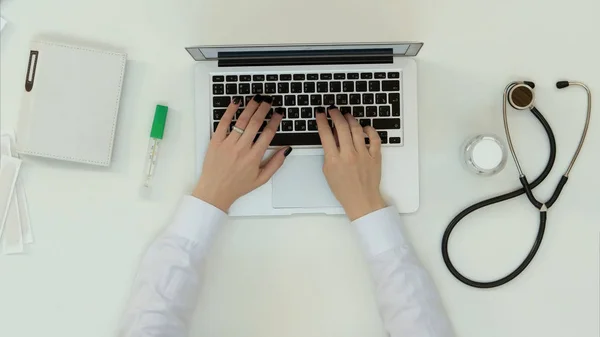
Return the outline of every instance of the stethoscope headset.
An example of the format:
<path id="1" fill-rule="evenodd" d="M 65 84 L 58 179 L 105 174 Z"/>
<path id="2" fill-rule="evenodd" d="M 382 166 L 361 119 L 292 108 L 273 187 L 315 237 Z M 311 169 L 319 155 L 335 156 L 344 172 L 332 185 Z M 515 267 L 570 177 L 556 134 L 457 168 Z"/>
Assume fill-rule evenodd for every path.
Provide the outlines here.
<path id="1" fill-rule="evenodd" d="M 578 146 L 565 173 L 561 178 L 550 199 L 545 202 L 540 202 L 533 194 L 533 189 L 542 183 L 552 170 L 556 156 L 556 140 L 550 125 L 535 105 L 534 83 L 527 81 L 522 82 L 512 82 L 505 89 L 503 99 L 503 112 L 504 128 L 509 148 L 519 174 L 519 179 L 523 188 L 482 201 L 470 206 L 458 214 L 448 225 L 443 236 L 441 247 L 443 259 L 448 269 L 456 279 L 467 285 L 477 288 L 494 288 L 508 283 L 522 273 L 534 258 L 541 244 L 545 232 L 548 209 L 555 204 L 568 180 L 571 171 L 580 153 L 585 140 L 590 122 L 592 105 L 590 89 L 584 84 L 580 82 L 559 81 L 555 84 L 559 90 L 571 86 L 578 86 L 584 88 L 587 94 L 587 114 L 585 123 Z M 539 228 L 532 248 L 521 264 L 512 272 L 498 280 L 485 282 L 475 281 L 464 276 L 453 266 L 448 253 L 448 244 L 451 233 L 458 223 L 469 214 L 481 208 L 514 198 L 523 194 L 526 195 L 531 204 L 538 210 L 540 215 Z M 525 110 L 529 109 L 534 116 L 541 124 L 547 135 L 550 147 L 550 153 L 545 169 L 534 181 L 530 183 L 523 172 L 512 142 L 507 115 L 507 103 L 517 110 Z"/>

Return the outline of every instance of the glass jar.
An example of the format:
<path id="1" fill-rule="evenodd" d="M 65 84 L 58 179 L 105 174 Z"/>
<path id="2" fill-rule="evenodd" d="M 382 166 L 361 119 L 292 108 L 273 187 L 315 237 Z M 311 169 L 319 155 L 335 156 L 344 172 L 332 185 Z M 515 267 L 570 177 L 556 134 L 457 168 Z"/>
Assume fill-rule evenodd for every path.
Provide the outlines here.
<path id="1" fill-rule="evenodd" d="M 498 136 L 491 134 L 482 134 L 475 136 L 466 141 L 463 147 L 463 160 L 467 167 L 470 171 L 482 176 L 490 176 L 499 172 L 505 167 L 507 159 L 507 149 L 503 142 Z"/>

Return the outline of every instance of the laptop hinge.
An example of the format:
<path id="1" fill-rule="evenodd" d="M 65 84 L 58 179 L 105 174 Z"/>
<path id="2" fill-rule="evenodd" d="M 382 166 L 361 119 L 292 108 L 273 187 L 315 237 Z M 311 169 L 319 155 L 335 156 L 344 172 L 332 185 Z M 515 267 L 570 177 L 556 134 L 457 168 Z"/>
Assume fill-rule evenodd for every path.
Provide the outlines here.
<path id="1" fill-rule="evenodd" d="M 331 50 L 290 51 L 247 52 L 219 52 L 218 67 L 247 67 L 270 66 L 291 66 L 314 65 L 333 65 L 356 64 L 388 64 L 393 63 L 393 50 L 390 48 L 380 48 L 376 49 Z"/>

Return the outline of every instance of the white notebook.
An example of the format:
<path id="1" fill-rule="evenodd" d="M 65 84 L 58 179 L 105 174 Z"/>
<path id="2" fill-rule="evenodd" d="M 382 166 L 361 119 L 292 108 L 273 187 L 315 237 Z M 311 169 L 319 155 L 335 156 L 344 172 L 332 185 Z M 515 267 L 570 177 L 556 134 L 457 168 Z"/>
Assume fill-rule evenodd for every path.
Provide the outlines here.
<path id="1" fill-rule="evenodd" d="M 24 91 L 17 129 L 17 151 L 23 154 L 104 166 L 109 166 L 110 164 L 126 62 L 126 54 L 117 52 L 99 50 L 51 42 L 33 41 L 31 47 L 27 72 L 24 76 Z"/>

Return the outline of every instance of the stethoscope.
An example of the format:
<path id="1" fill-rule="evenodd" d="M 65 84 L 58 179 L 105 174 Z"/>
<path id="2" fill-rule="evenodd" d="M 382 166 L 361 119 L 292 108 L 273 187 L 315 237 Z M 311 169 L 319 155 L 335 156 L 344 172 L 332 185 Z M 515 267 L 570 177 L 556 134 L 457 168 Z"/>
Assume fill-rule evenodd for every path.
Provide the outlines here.
<path id="1" fill-rule="evenodd" d="M 534 258 L 541 244 L 545 232 L 548 209 L 555 204 L 568 180 L 571 171 L 580 153 L 587 135 L 590 122 L 592 105 L 591 91 L 585 83 L 577 82 L 560 81 L 555 84 L 559 90 L 571 86 L 578 86 L 584 88 L 587 94 L 587 114 L 585 123 L 578 146 L 565 173 L 561 178 L 551 197 L 545 202 L 540 202 L 534 195 L 532 190 L 544 181 L 552 169 L 556 156 L 556 141 L 552 130 L 547 121 L 535 105 L 534 83 L 526 80 L 521 82 L 512 82 L 505 88 L 503 98 L 503 114 L 504 128 L 509 148 L 519 174 L 519 178 L 522 188 L 511 192 L 479 202 L 465 209 L 454 218 L 447 227 L 443 236 L 441 249 L 444 261 L 448 269 L 458 280 L 467 285 L 478 288 L 492 288 L 506 284 L 521 274 Z M 520 265 L 512 272 L 498 280 L 485 282 L 475 281 L 464 276 L 453 266 L 448 253 L 448 244 L 451 232 L 460 221 L 469 214 L 481 208 L 507 200 L 521 195 L 525 193 L 529 201 L 540 213 L 539 229 L 534 243 L 529 253 Z M 522 169 L 512 141 L 507 115 L 507 103 L 517 110 L 530 110 L 543 127 L 547 135 L 550 147 L 550 154 L 544 171 L 530 184 Z"/>

